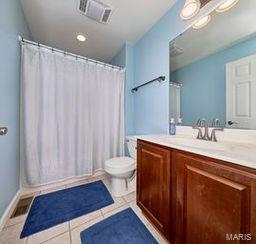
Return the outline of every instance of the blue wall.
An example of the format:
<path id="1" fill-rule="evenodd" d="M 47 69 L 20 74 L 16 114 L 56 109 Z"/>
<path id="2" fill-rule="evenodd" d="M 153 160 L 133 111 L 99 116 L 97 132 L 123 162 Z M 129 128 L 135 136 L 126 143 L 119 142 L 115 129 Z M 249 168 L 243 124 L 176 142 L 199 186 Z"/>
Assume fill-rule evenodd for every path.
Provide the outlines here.
<path id="1" fill-rule="evenodd" d="M 134 134 L 134 96 L 131 90 L 134 86 L 134 50 L 132 45 L 128 44 L 126 44 L 126 134 L 129 135 Z"/>
<path id="2" fill-rule="evenodd" d="M 141 89 L 136 93 L 134 95 L 134 125 L 135 133 L 139 134 L 144 133 L 159 133 L 163 132 L 166 133 L 168 129 L 169 113 L 169 87 L 168 83 L 169 79 L 169 42 L 186 29 L 193 22 L 189 21 L 184 22 L 180 19 L 179 14 L 185 0 L 178 0 L 172 8 L 134 45 L 134 77 L 135 85 L 139 84 L 157 77 L 160 75 L 165 75 L 168 81 L 161 84 L 155 83 Z M 220 2 L 218 0 L 212 0 L 197 17 L 198 17 Z"/>
<path id="3" fill-rule="evenodd" d="M 131 92 L 132 87 L 133 89 L 134 77 L 134 59 L 133 46 L 129 44 L 126 43 L 123 47 L 116 55 L 112 60 L 111 63 L 112 64 L 120 66 L 125 67 L 126 71 L 126 75 L 125 80 L 126 80 L 125 91 L 125 127 L 126 135 L 129 135 L 134 134 L 134 97 L 132 93 Z"/>
<path id="4" fill-rule="evenodd" d="M 18 42 L 18 34 L 28 38 L 31 36 L 24 17 L 22 8 L 19 0 L 0 0 L 0 126 L 8 126 L 10 132 L 5 136 L 1 136 L 0 141 L 0 219 L 6 208 L 19 188 L 20 165 L 19 158 L 19 110 L 20 104 L 19 100 L 20 92 L 19 78 L 20 62 L 20 46 Z"/>
<path id="5" fill-rule="evenodd" d="M 226 120 L 226 80 L 225 67 L 226 63 L 231 62 L 236 60 L 256 53 L 256 36 L 222 51 L 216 53 L 207 57 L 185 66 L 176 71 L 172 74 L 172 78 L 179 81 L 183 84 L 181 92 L 181 115 L 183 118 L 183 125 L 194 125 L 198 118 L 203 117 L 207 118 L 210 122 L 214 118 L 220 118 L 222 123 L 224 124 Z"/>

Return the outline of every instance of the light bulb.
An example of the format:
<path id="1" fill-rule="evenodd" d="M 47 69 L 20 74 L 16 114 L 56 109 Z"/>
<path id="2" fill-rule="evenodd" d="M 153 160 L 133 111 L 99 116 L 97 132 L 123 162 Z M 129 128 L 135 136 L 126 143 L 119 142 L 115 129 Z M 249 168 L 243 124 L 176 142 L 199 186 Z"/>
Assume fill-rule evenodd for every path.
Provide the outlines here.
<path id="1" fill-rule="evenodd" d="M 180 16 L 183 20 L 187 20 L 190 19 L 199 13 L 201 6 L 201 2 L 198 0 L 186 0 L 186 1 L 181 11 Z"/>
<path id="2" fill-rule="evenodd" d="M 211 20 L 211 16 L 209 15 L 207 15 L 201 18 L 192 26 L 194 29 L 198 29 L 202 28 L 207 25 L 210 21 Z"/>
<path id="3" fill-rule="evenodd" d="M 77 35 L 77 40 L 81 41 L 82 42 L 86 41 L 86 37 L 84 35 L 80 34 Z"/>
<path id="4" fill-rule="evenodd" d="M 217 12 L 221 13 L 229 10 L 237 4 L 239 0 L 226 0 L 225 2 L 219 5 L 216 9 Z"/>

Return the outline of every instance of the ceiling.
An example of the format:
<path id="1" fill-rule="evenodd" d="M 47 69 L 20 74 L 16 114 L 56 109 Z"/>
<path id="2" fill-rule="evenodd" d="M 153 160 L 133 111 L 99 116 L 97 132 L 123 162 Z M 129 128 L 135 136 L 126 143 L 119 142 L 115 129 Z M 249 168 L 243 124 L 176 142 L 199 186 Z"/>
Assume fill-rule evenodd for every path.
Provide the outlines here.
<path id="1" fill-rule="evenodd" d="M 178 0 L 101 0 L 106 4 L 108 4 L 113 7 L 113 13 L 108 24 L 101 24 L 94 21 L 79 13 L 77 9 L 78 5 L 78 0 L 21 0 L 25 15 L 34 40 L 54 47 L 102 61 L 109 62 L 112 58 L 121 48 L 125 42 L 134 43 L 142 37 L 144 33 L 148 31 L 168 10 Z M 87 41 L 83 43 L 77 41 L 76 38 L 77 33 L 83 33 L 87 36 Z"/>
<path id="2" fill-rule="evenodd" d="M 170 56 L 171 64 L 170 62 L 171 70 L 175 70 L 203 58 L 229 47 L 256 35 L 256 13 L 255 15 L 256 4 L 256 0 L 245 0 L 247 1 L 240 0 L 236 6 L 227 12 L 221 14 L 214 11 L 211 15 L 212 17 L 211 22 L 203 28 L 198 30 L 191 28 L 178 37 L 173 41 L 177 49 L 171 51 L 182 50 L 182 53 L 174 57 Z"/>

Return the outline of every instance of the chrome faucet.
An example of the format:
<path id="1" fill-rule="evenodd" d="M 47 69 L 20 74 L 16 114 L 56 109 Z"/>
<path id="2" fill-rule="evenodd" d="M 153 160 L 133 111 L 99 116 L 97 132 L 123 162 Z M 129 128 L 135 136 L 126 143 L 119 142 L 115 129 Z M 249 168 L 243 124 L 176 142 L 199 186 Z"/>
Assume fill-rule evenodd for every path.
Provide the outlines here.
<path id="1" fill-rule="evenodd" d="M 217 118 L 213 120 L 212 125 L 213 128 L 211 134 L 210 140 L 214 142 L 217 142 L 216 133 L 216 131 L 225 131 L 223 130 L 225 129 L 221 128 L 221 124 L 219 119 Z"/>
<path id="2" fill-rule="evenodd" d="M 210 139 L 209 132 L 208 124 L 207 120 L 203 118 L 204 119 L 199 119 L 197 122 L 196 126 L 193 127 L 193 129 L 198 129 L 199 132 L 198 133 L 197 139 L 202 140 L 208 140 Z M 204 128 L 204 133 L 202 132 L 202 128 Z"/>
<path id="3" fill-rule="evenodd" d="M 216 133 L 216 131 L 224 131 L 224 130 L 221 126 L 220 120 L 216 118 L 216 119 L 213 120 L 212 125 L 213 129 L 212 130 L 211 135 L 209 135 L 209 130 L 208 123 L 206 119 L 203 118 L 198 120 L 196 126 L 193 127 L 193 129 L 197 129 L 198 131 L 197 139 L 202 140 L 217 142 Z M 204 129 L 204 134 L 203 131 L 203 127 Z"/>

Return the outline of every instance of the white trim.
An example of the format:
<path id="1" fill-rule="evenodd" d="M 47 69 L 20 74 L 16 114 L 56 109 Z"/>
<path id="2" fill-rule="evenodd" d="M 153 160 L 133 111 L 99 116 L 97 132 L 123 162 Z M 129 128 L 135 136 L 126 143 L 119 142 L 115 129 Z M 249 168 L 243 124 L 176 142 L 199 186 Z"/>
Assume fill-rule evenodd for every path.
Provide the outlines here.
<path id="1" fill-rule="evenodd" d="M 8 206 L 5 211 L 0 220 L 0 232 L 3 229 L 6 223 L 10 217 L 15 208 L 17 203 L 18 203 L 20 196 L 20 191 L 19 189 Z"/>

